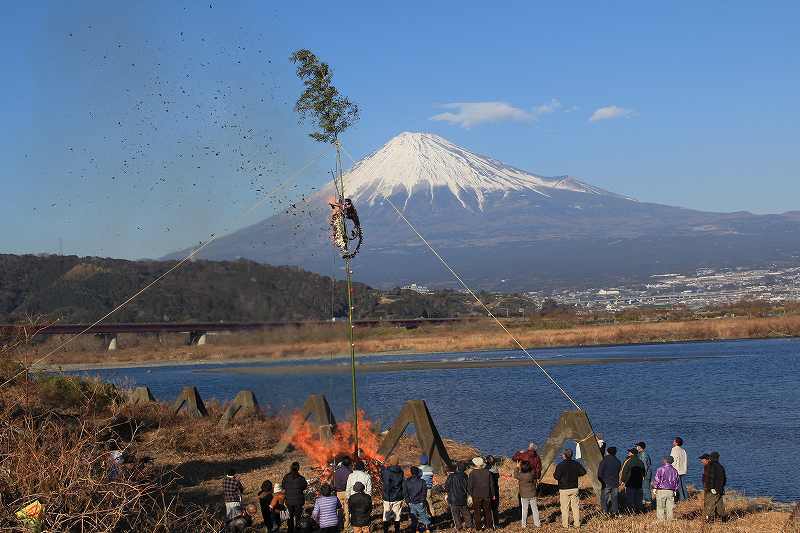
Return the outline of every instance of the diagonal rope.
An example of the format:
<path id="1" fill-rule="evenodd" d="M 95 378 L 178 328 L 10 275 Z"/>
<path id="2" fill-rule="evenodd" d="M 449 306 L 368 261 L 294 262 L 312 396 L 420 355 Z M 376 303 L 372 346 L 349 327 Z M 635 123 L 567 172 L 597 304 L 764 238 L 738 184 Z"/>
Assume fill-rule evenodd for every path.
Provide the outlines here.
<path id="1" fill-rule="evenodd" d="M 32 368 L 44 361 L 105 320 L 128 305 L 145 292 L 157 284 L 170 274 L 178 269 L 197 255 L 201 251 L 215 241 L 222 233 L 212 233 L 209 239 L 196 248 L 170 268 L 104 315 L 82 330 L 68 338 L 36 360 L 27 367 L 0 384 L 1 389 Z M 291 183 L 310 166 L 324 156 L 325 152 L 307 161 L 298 171 L 291 175 L 283 182 L 264 194 L 262 198 L 257 201 L 249 208 L 240 214 L 235 221 L 236 223 L 262 205 L 274 194 Z"/>
<path id="2" fill-rule="evenodd" d="M 388 197 L 385 199 L 410 228 L 449 271 L 462 286 L 488 314 L 505 332 L 514 342 L 517 346 L 541 371 L 557 388 L 568 401 L 572 403 L 576 409 L 581 410 L 581 408 L 569 394 L 536 359 L 529 352 L 519 341 L 494 314 L 487 306 L 472 290 L 463 280 L 460 276 L 425 238 L 394 204 Z M 352 155 L 342 146 L 342 150 L 350 159 L 355 165 L 356 162 Z"/>
<path id="3" fill-rule="evenodd" d="M 459 275 L 413 225 L 398 208 L 388 198 L 385 199 L 410 228 L 422 241 L 464 288 L 500 327 L 504 330 L 517 346 L 543 373 L 558 389 L 564 396 L 570 402 L 579 410 L 582 410 L 575 401 L 541 364 L 537 361 L 519 341 L 493 313 L 487 306 L 472 290 L 463 280 Z"/>

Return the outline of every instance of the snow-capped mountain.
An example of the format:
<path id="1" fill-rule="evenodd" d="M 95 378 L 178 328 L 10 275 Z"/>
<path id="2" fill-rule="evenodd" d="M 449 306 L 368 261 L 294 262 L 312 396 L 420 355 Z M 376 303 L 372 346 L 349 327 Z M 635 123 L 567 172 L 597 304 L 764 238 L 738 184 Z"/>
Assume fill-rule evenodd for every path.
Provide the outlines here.
<path id="1" fill-rule="evenodd" d="M 598 285 L 641 279 L 651 274 L 705 267 L 754 266 L 794 260 L 800 253 L 800 217 L 785 215 L 755 215 L 748 213 L 711 213 L 637 201 L 568 176 L 546 177 L 527 172 L 462 148 L 438 136 L 426 133 L 402 133 L 368 156 L 357 162 L 344 177 L 346 192 L 358 210 L 365 236 L 361 252 L 353 262 L 357 280 L 380 286 L 397 286 L 413 281 L 430 285 L 454 285 L 449 275 L 397 215 L 386 200 L 401 208 L 414 225 L 470 282 L 482 288 L 529 289 L 562 285 Z M 339 274 L 341 265 L 327 235 L 328 200 L 335 194 L 332 183 L 307 199 L 302 210 L 293 207 L 217 240 L 200 254 L 208 259 L 232 259 L 242 257 L 278 265 L 295 265 L 324 274 Z"/>
<path id="2" fill-rule="evenodd" d="M 416 194 L 427 194 L 433 202 L 437 193 L 454 196 L 462 206 L 483 208 L 487 193 L 514 191 L 531 191 L 544 197 L 550 197 L 549 190 L 556 189 L 592 194 L 611 195 L 608 191 L 596 188 L 569 176 L 543 177 L 506 165 L 496 160 L 475 154 L 434 134 L 404 132 L 392 139 L 379 150 L 355 164 L 346 177 L 347 193 L 355 202 L 373 204 L 377 200 L 399 194 L 405 196 L 404 204 Z"/>

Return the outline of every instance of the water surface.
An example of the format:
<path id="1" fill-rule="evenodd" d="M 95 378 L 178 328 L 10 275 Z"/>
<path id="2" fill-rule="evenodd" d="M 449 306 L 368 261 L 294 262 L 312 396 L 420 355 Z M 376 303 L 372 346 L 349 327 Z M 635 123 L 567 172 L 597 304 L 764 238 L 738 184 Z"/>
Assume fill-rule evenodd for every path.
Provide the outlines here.
<path id="1" fill-rule="evenodd" d="M 603 433 L 608 444 L 622 449 L 644 439 L 654 460 L 670 450 L 673 436 L 683 436 L 690 459 L 689 481 L 699 485 L 701 466 L 696 458 L 703 452 L 718 450 L 728 473 L 729 486 L 750 495 L 768 495 L 784 501 L 800 500 L 799 469 L 794 458 L 800 442 L 800 339 L 779 339 L 673 344 L 549 349 L 533 351 L 541 359 L 629 359 L 636 362 L 608 362 L 571 366 L 551 366 L 546 368 L 588 414 L 596 432 Z M 383 427 L 389 426 L 407 399 L 425 399 L 442 435 L 475 445 L 486 453 L 507 455 L 533 441 L 543 442 L 560 413 L 572 406 L 531 362 L 530 367 L 491 367 L 491 361 L 525 357 L 521 352 L 511 350 L 464 353 L 372 356 L 369 363 L 426 360 L 484 360 L 490 364 L 485 368 L 453 368 L 362 373 L 358 378 L 360 403 L 370 418 L 382 421 Z M 130 385 L 148 385 L 157 398 L 171 401 L 185 385 L 196 385 L 204 399 L 231 400 L 240 389 L 252 389 L 261 403 L 273 410 L 287 410 L 299 407 L 310 393 L 325 393 L 338 419 L 350 415 L 350 375 L 324 370 L 325 365 L 347 364 L 340 359 L 321 359 L 291 363 L 315 366 L 312 372 L 287 374 L 277 370 L 287 362 L 117 368 L 82 372 Z M 260 367 L 274 371 L 236 372 L 242 368 Z"/>

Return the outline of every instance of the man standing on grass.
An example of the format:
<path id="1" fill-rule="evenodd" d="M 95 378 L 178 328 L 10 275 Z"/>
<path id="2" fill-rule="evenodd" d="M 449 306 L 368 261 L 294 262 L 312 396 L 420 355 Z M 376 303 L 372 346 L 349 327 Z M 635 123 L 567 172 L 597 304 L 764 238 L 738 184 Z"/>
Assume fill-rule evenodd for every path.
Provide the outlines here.
<path id="1" fill-rule="evenodd" d="M 230 519 L 239 514 L 241 510 L 241 505 L 244 488 L 239 478 L 234 470 L 230 469 L 223 480 L 223 493 L 226 512 L 226 519 Z"/>
<path id="2" fill-rule="evenodd" d="M 642 486 L 642 508 L 648 504 L 652 504 L 651 484 L 652 478 L 652 461 L 649 455 L 646 451 L 646 442 L 637 442 L 636 447 L 639 458 L 642 462 L 644 466 L 644 474 Z"/>
<path id="3" fill-rule="evenodd" d="M 456 466 L 449 466 L 449 474 L 445 484 L 445 489 L 447 493 L 447 502 L 450 508 L 451 514 L 453 519 L 454 527 L 457 531 L 473 528 L 472 518 L 468 506 L 468 481 L 465 471 L 465 466 L 462 462 Z"/>
<path id="4" fill-rule="evenodd" d="M 607 454 L 600 463 L 598 469 L 598 479 L 601 483 L 602 488 L 601 493 L 601 506 L 602 512 L 614 516 L 619 515 L 619 486 L 620 474 L 622 466 L 620 461 L 616 456 L 617 451 L 616 447 L 607 447 Z"/>
<path id="5" fill-rule="evenodd" d="M 493 523 L 492 506 L 492 501 L 497 497 L 494 491 L 494 487 L 491 473 L 485 468 L 486 464 L 482 457 L 477 457 L 472 460 L 473 467 L 468 477 L 468 491 L 473 501 L 474 523 L 476 531 L 480 531 L 486 528 L 493 528 L 497 525 Z"/>
<path id="6" fill-rule="evenodd" d="M 572 449 L 565 449 L 562 455 L 563 461 L 557 465 L 554 473 L 554 477 L 558 482 L 559 495 L 562 520 L 562 526 L 569 529 L 569 512 L 571 506 L 573 520 L 575 527 L 580 529 L 579 497 L 578 499 L 579 487 L 579 478 L 587 473 L 584 468 L 579 462 L 572 460 L 573 454 Z"/>
<path id="7" fill-rule="evenodd" d="M 676 501 L 689 499 L 686 489 L 684 479 L 687 473 L 688 467 L 688 461 L 687 454 L 683 446 L 683 439 L 680 437 L 675 437 L 670 454 L 674 460 L 673 466 L 677 471 L 679 475 L 679 486 L 676 492 Z"/>
<path id="8" fill-rule="evenodd" d="M 725 517 L 724 503 L 723 499 L 725 486 L 727 481 L 725 469 L 719 462 L 719 452 L 712 452 L 709 454 L 704 454 L 699 457 L 704 466 L 703 480 L 704 492 L 704 515 L 706 521 L 712 521 L 718 518 L 724 521 Z"/>
<path id="9" fill-rule="evenodd" d="M 346 530 L 350 528 L 350 522 L 348 500 L 350 495 L 348 492 L 348 479 L 352 472 L 352 460 L 348 457 L 344 457 L 334 471 L 333 483 L 336 494 L 343 508 L 343 529 Z"/>
<path id="10" fill-rule="evenodd" d="M 418 467 L 411 467 L 410 472 L 410 477 L 406 479 L 403 489 L 404 498 L 408 505 L 412 523 L 411 531 L 428 532 L 430 529 L 430 519 L 426 509 L 426 501 L 427 489 L 425 481 L 422 478 L 422 473 Z"/>
<path id="11" fill-rule="evenodd" d="M 399 465 L 399 459 L 395 456 L 391 456 L 387 461 L 390 466 L 382 468 L 383 500 L 383 533 L 389 533 L 390 522 L 394 522 L 394 529 L 395 533 L 401 533 L 401 515 L 403 499 L 404 476 L 402 468 Z"/>
<path id="12" fill-rule="evenodd" d="M 628 511 L 639 512 L 643 511 L 643 496 L 642 487 L 645 471 L 644 465 L 640 459 L 636 448 L 632 448 L 628 450 L 626 459 L 622 466 L 620 477 L 620 490 L 624 491 L 625 506 Z"/>
<path id="13" fill-rule="evenodd" d="M 434 469 L 430 464 L 430 459 L 428 455 L 422 455 L 420 458 L 420 464 L 419 468 L 421 472 L 422 478 L 426 485 L 426 502 L 428 506 L 428 510 L 431 520 L 434 520 L 436 515 L 432 495 L 434 473 Z"/>
<path id="14" fill-rule="evenodd" d="M 305 492 L 308 487 L 307 480 L 300 473 L 300 464 L 294 461 L 290 466 L 290 471 L 283 479 L 281 484 L 285 493 L 285 502 L 289 513 L 289 517 L 287 521 L 287 529 L 288 533 L 295 533 L 295 529 L 298 519 L 302 518 L 305 502 Z"/>
<path id="15" fill-rule="evenodd" d="M 657 520 L 661 521 L 664 520 L 669 521 L 673 520 L 673 513 L 675 501 L 675 494 L 678 488 L 679 482 L 679 476 L 678 472 L 673 465 L 674 460 L 672 456 L 663 457 L 662 466 L 658 468 L 652 483 L 652 487 L 655 493 L 656 503 L 656 510 Z"/>
<path id="16" fill-rule="evenodd" d="M 353 528 L 353 533 L 369 533 L 370 527 L 372 508 L 372 496 L 366 494 L 364 484 L 360 482 L 356 482 L 353 487 L 353 493 L 349 498 L 348 503 L 350 520 Z"/>

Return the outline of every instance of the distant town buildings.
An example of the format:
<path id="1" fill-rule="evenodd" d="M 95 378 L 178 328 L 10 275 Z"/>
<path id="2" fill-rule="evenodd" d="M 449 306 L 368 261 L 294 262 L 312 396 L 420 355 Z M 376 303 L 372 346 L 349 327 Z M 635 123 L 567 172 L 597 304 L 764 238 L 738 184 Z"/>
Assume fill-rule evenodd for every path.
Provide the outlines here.
<path id="1" fill-rule="evenodd" d="M 647 283 L 609 288 L 564 289 L 552 291 L 535 291 L 527 293 L 530 298 L 541 302 L 549 298 L 561 304 L 588 309 L 604 309 L 614 311 L 637 307 L 667 307 L 677 305 L 697 309 L 709 306 L 734 303 L 743 300 L 758 300 L 774 302 L 800 300 L 800 266 L 787 268 L 759 269 L 736 268 L 715 270 L 706 268 L 697 270 L 694 274 L 669 273 L 653 275 Z"/>
<path id="2" fill-rule="evenodd" d="M 412 283 L 401 287 L 401 290 L 408 290 L 416 292 L 422 294 L 430 294 L 434 292 L 427 287 L 422 285 L 417 285 L 416 283 Z"/>

